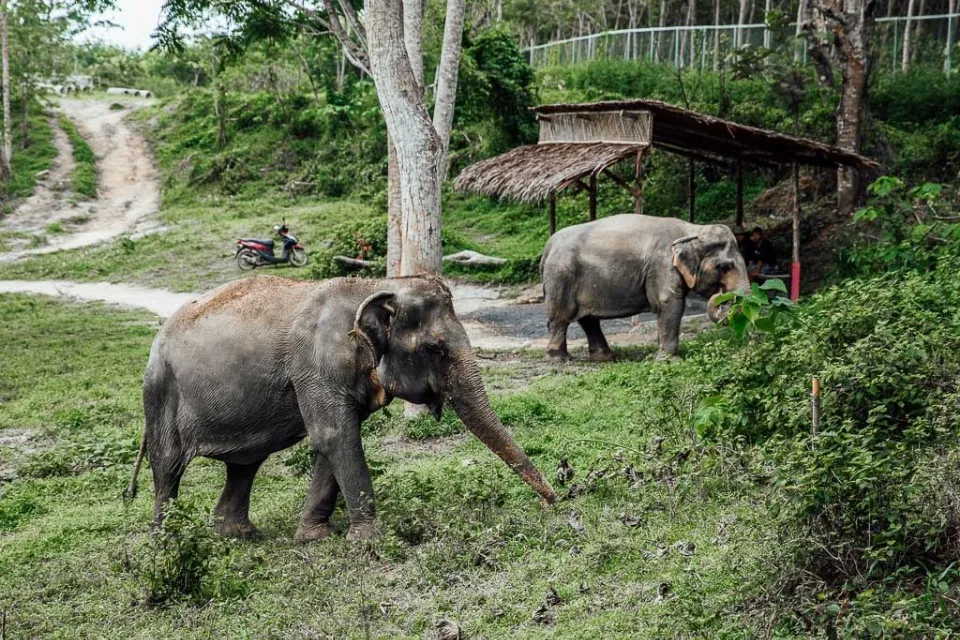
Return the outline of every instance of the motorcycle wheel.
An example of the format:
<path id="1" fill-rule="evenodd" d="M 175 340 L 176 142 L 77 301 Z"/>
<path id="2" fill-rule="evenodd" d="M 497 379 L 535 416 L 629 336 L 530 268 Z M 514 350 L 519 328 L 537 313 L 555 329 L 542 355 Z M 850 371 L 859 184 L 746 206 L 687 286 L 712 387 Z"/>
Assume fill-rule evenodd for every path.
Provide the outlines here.
<path id="1" fill-rule="evenodd" d="M 308 261 L 308 257 L 306 251 L 302 249 L 292 249 L 289 260 L 292 265 L 296 267 L 303 267 L 307 265 Z"/>
<path id="2" fill-rule="evenodd" d="M 247 249 L 243 249 L 237 255 L 237 262 L 240 270 L 251 270 L 257 267 L 259 263 L 259 256 L 254 251 Z"/>

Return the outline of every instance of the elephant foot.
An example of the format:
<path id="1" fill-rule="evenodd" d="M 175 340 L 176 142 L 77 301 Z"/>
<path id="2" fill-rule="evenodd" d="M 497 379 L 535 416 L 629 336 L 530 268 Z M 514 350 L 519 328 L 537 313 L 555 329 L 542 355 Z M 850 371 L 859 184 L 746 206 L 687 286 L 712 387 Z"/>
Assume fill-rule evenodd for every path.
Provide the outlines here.
<path id="1" fill-rule="evenodd" d="M 563 362 L 568 362 L 572 359 L 567 350 L 563 349 L 548 349 L 546 355 L 546 359 L 550 361 Z"/>
<path id="2" fill-rule="evenodd" d="M 299 525 L 295 535 L 295 540 L 302 542 L 310 542 L 326 538 L 333 534 L 333 529 L 328 522 L 316 523 L 309 523 L 301 522 Z"/>
<path id="3" fill-rule="evenodd" d="M 679 362 L 681 359 L 678 354 L 674 353 L 661 352 L 657 353 L 655 360 L 659 362 Z"/>
<path id="4" fill-rule="evenodd" d="M 377 534 L 377 528 L 375 522 L 364 522 L 360 523 L 351 523 L 346 539 L 351 542 L 356 542 L 373 539 Z"/>
<path id="5" fill-rule="evenodd" d="M 589 354 L 589 360 L 596 362 L 611 362 L 616 360 L 616 355 L 610 350 L 599 350 L 597 351 L 591 351 Z"/>
<path id="6" fill-rule="evenodd" d="M 250 521 L 241 522 L 222 521 L 216 525 L 216 533 L 221 536 L 225 537 L 245 539 L 249 539 L 258 536 L 258 531 Z"/>

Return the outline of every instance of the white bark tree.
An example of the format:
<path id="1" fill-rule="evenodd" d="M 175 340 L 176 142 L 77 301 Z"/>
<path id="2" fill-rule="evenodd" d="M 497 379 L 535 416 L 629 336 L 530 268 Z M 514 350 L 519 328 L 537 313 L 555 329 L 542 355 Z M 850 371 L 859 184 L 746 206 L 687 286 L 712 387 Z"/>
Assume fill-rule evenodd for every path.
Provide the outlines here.
<path id="1" fill-rule="evenodd" d="M 744 43 L 743 27 L 747 22 L 750 11 L 750 4 L 749 0 L 740 0 L 739 5 L 739 12 L 737 26 L 735 33 L 734 44 L 734 49 L 739 49 Z"/>
<path id="2" fill-rule="evenodd" d="M 418 0 L 375 0 L 366 4 L 367 47 L 371 71 L 396 157 L 396 175 L 401 215 L 399 246 L 399 264 L 393 262 L 399 275 L 440 273 L 442 267 L 441 222 L 441 184 L 454 109 L 465 6 L 465 0 L 448 0 L 444 44 L 438 75 L 435 119 L 431 120 L 422 96 L 422 6 Z M 396 232 L 396 225 L 391 220 L 390 232 Z"/>
<path id="3" fill-rule="evenodd" d="M 908 0 L 907 9 L 907 18 L 904 31 L 903 40 L 902 57 L 901 68 L 904 72 L 908 71 L 911 58 L 912 36 L 912 19 L 915 9 L 915 0 Z"/>
<path id="4" fill-rule="evenodd" d="M 948 22 L 948 32 L 944 52 L 944 70 L 949 73 L 951 67 L 949 57 L 951 48 L 954 42 L 954 26 L 956 19 Z M 957 0 L 950 0 L 948 11 L 951 15 L 957 13 Z"/>
<path id="5" fill-rule="evenodd" d="M 2 75 L 3 129 L 2 152 L 2 169 L 4 178 L 9 179 L 12 175 L 12 118 L 10 100 L 9 35 L 8 14 L 7 0 L 0 0 L 0 45 L 2 60 Z"/>

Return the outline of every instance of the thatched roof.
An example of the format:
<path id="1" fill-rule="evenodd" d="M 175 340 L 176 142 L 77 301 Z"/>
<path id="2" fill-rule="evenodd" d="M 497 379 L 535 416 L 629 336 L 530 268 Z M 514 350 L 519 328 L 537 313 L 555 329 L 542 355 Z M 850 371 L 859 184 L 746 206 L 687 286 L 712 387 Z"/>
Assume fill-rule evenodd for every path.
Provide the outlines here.
<path id="1" fill-rule="evenodd" d="M 796 162 L 802 164 L 834 168 L 842 165 L 854 167 L 862 170 L 876 168 L 877 163 L 860 155 L 811 140 L 740 124 L 654 100 L 631 100 L 576 104 L 553 104 L 532 108 L 535 113 L 548 117 L 554 114 L 648 111 L 653 114 L 652 143 L 654 147 L 703 160 L 724 163 L 726 159 L 765 164 L 784 165 Z"/>
<path id="2" fill-rule="evenodd" d="M 459 174 L 455 182 L 455 189 L 487 195 L 510 198 L 525 202 L 541 201 L 587 176 L 594 175 L 628 157 L 632 157 L 646 145 L 632 144 L 589 143 L 551 143 L 520 147 L 501 155 L 472 165 Z"/>

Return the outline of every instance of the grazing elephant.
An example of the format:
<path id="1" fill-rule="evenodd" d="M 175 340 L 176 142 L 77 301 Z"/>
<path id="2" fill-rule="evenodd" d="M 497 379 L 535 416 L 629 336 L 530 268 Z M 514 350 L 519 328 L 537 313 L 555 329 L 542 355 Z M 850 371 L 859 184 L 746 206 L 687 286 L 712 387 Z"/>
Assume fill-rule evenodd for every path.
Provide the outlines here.
<path id="1" fill-rule="evenodd" d="M 601 330 L 600 320 L 627 317 L 650 309 L 658 314 L 659 359 L 678 357 L 680 327 L 687 293 L 692 291 L 709 298 L 708 314 L 715 323 L 722 313 L 712 304 L 715 294 L 749 287 L 747 272 L 733 233 L 724 225 L 696 225 L 676 219 L 629 214 L 623 214 L 565 228 L 553 235 L 547 243 L 540 265 L 550 332 L 547 357 L 568 359 L 566 332 L 569 324 L 577 320 L 588 338 L 590 359 L 606 361 L 614 357 Z"/>
<path id="2" fill-rule="evenodd" d="M 428 406 L 438 420 L 447 400 L 471 432 L 504 461 L 549 504 L 557 498 L 552 488 L 509 434 L 491 408 L 467 334 L 455 314 L 450 291 L 440 280 L 428 277 L 370 280 L 353 278 L 311 282 L 260 276 L 229 283 L 184 306 L 166 322 L 153 344 L 143 382 L 145 430 L 129 493 L 135 494 L 137 473 L 145 451 L 152 464 L 155 489 L 154 520 L 160 522 L 164 501 L 177 496 L 181 476 L 192 457 L 203 456 L 226 463 L 226 483 L 215 510 L 222 534 L 248 536 L 255 531 L 248 517 L 250 492 L 256 471 L 270 454 L 290 447 L 306 436 L 317 455 L 314 472 L 296 538 L 310 541 L 330 534 L 329 519 L 342 492 L 350 519 L 349 540 L 370 536 L 375 516 L 374 494 L 362 446 L 360 424 L 372 413 L 391 402 L 393 397 Z"/>

